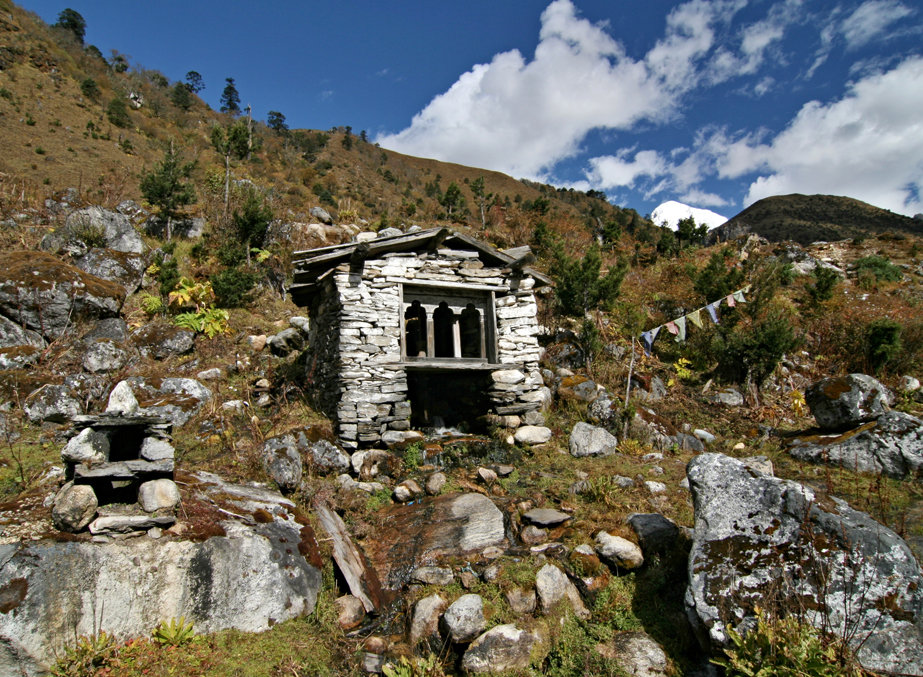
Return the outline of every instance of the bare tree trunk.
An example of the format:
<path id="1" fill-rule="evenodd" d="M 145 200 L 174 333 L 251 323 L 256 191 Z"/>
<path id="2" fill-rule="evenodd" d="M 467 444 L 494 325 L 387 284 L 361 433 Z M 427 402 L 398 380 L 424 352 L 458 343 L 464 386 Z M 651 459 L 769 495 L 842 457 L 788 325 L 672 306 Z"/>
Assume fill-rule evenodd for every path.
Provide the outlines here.
<path id="1" fill-rule="evenodd" d="M 230 174 L 229 169 L 230 151 L 226 155 L 226 176 L 225 183 L 224 206 L 224 219 L 226 225 L 228 217 L 229 201 L 229 178 Z"/>

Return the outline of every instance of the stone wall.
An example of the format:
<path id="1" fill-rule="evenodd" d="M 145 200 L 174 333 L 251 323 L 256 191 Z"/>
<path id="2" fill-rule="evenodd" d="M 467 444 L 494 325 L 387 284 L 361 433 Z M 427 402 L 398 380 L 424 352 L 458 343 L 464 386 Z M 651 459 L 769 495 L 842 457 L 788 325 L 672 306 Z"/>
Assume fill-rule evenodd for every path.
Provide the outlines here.
<path id="1" fill-rule="evenodd" d="M 378 445 L 384 432 L 409 430 L 411 413 L 405 364 L 400 361 L 404 309 L 401 305 L 401 285 L 474 284 L 496 287 L 496 330 L 498 362 L 509 367 L 495 370 L 489 397 L 495 405 L 494 413 L 504 415 L 532 414 L 533 421 L 541 404 L 542 379 L 538 367 L 540 352 L 537 340 L 536 301 L 531 289 L 535 283 L 531 277 L 517 278 L 507 269 L 486 267 L 475 252 L 442 249 L 432 253 L 391 253 L 358 265 L 342 264 L 322 280 L 317 301 L 311 306 L 312 323 L 308 361 L 308 387 L 312 390 L 319 409 L 336 420 L 338 437 L 347 450 Z M 451 287 L 432 288 L 432 292 L 452 296 Z"/>

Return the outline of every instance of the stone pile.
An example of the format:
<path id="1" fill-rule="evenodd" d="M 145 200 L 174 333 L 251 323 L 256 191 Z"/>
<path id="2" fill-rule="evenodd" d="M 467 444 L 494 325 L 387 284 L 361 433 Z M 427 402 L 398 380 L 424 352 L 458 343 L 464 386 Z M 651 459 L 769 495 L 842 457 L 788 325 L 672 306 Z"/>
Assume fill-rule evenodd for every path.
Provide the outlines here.
<path id="1" fill-rule="evenodd" d="M 78 416 L 72 419 L 77 433 L 62 450 L 66 483 L 55 495 L 52 516 L 56 528 L 62 531 L 78 532 L 88 527 L 93 535 L 117 534 L 168 527 L 175 522 L 173 511 L 180 501 L 180 494 L 173 479 L 174 463 L 174 449 L 171 443 L 171 424 L 168 419 L 148 416 L 103 416 Z M 153 531 L 152 536 L 160 535 L 158 531 Z"/>

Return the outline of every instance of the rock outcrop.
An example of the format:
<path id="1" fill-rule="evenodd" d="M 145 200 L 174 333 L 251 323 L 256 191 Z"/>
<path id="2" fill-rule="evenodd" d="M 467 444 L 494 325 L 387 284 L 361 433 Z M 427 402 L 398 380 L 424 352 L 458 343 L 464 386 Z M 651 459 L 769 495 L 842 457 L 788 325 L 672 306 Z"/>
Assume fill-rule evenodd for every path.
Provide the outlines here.
<path id="1" fill-rule="evenodd" d="M 894 401 L 893 396 L 887 388 L 874 378 L 863 374 L 851 374 L 843 377 L 824 379 L 812 385 L 805 393 L 805 399 L 820 428 L 826 430 L 843 430 L 876 419 L 889 410 Z"/>

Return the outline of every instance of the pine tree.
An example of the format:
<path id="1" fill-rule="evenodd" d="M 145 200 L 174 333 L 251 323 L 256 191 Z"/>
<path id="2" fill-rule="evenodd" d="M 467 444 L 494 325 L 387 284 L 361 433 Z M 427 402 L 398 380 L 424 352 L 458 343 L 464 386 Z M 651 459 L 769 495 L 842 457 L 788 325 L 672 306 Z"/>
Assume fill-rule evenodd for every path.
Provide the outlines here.
<path id="1" fill-rule="evenodd" d="M 163 161 L 151 172 L 143 176 L 140 183 L 141 192 L 149 203 L 159 208 L 161 218 L 166 218 L 166 239 L 170 241 L 172 233 L 172 220 L 176 217 L 179 208 L 196 202 L 194 186 L 186 181 L 191 174 L 196 162 L 183 163 L 182 158 L 174 149 L 172 141 L 170 147 L 166 152 Z"/>
<path id="2" fill-rule="evenodd" d="M 486 206 L 493 197 L 493 193 L 486 193 L 485 186 L 485 177 L 482 175 L 470 183 L 470 188 L 478 204 L 482 223 L 482 227 L 486 228 Z"/>
<path id="3" fill-rule="evenodd" d="M 82 45 L 84 42 L 86 22 L 82 16 L 76 11 L 70 8 L 66 8 L 58 14 L 58 22 L 52 26 L 72 32 L 77 41 Z"/>
<path id="4" fill-rule="evenodd" d="M 220 100 L 221 104 L 220 112 L 236 116 L 241 113 L 240 104 L 240 97 L 235 85 L 235 80 L 232 78 L 226 78 L 226 85 L 224 89 Z"/>
<path id="5" fill-rule="evenodd" d="M 251 261 L 251 248 L 255 246 L 262 246 L 268 228 L 274 217 L 272 210 L 264 201 L 256 190 L 251 190 L 245 202 L 241 211 L 235 209 L 233 219 L 239 238 L 245 245 L 248 266 Z"/>
<path id="6" fill-rule="evenodd" d="M 205 88 L 204 82 L 202 77 L 197 71 L 188 71 L 185 77 L 187 85 L 191 92 L 198 93 L 204 90 Z"/>
<path id="7" fill-rule="evenodd" d="M 447 214 L 451 217 L 454 211 L 461 210 L 464 206 L 464 200 L 459 187 L 456 182 L 452 181 L 447 188 L 440 201 L 442 205 L 446 208 Z"/>
<path id="8" fill-rule="evenodd" d="M 600 276 L 602 261 L 599 247 L 595 242 L 587 251 L 583 258 L 571 259 L 564 251 L 559 243 L 554 252 L 555 259 L 550 272 L 555 282 L 555 294 L 561 311 L 567 315 L 580 316 L 598 308 L 609 309 L 620 291 L 620 286 L 628 268 L 626 261 L 620 260 L 616 266 L 611 266 L 606 276 Z"/>
<path id="9" fill-rule="evenodd" d="M 281 112 L 275 111 L 269 111 L 267 118 L 267 126 L 280 134 L 283 134 L 289 130 L 285 117 Z"/>

